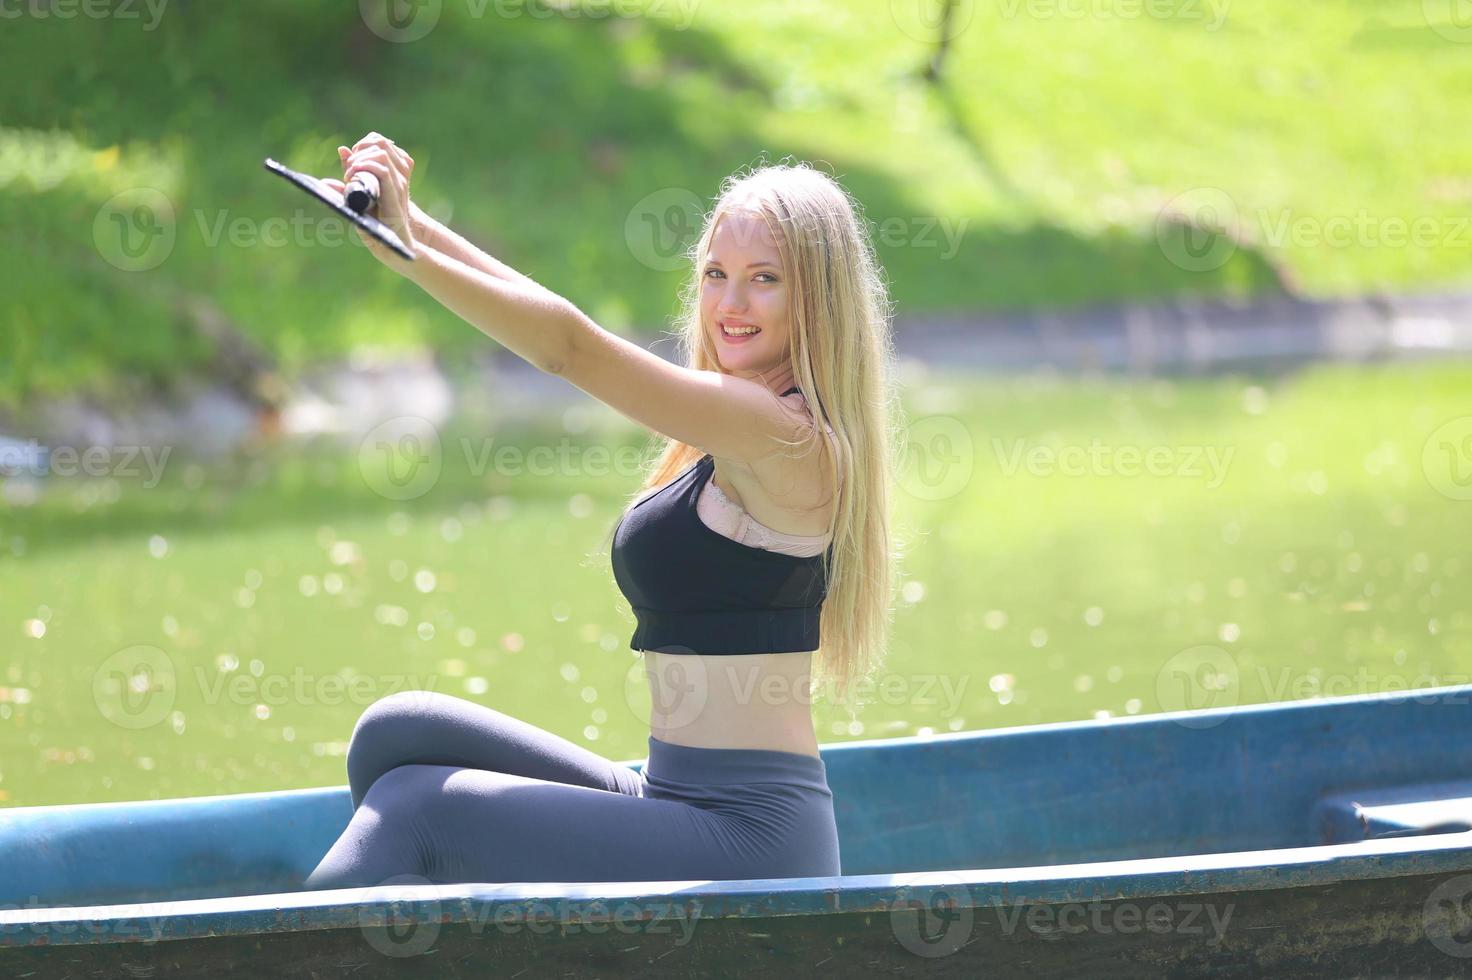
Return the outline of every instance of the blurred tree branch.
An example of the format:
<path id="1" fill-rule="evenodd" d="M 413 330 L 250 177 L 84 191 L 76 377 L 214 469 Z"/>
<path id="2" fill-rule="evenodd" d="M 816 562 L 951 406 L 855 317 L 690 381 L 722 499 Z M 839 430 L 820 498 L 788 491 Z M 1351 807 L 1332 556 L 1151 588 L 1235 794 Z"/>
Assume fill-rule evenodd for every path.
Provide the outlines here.
<path id="1" fill-rule="evenodd" d="M 931 82 L 940 81 L 951 38 L 951 27 L 955 12 L 956 0 L 942 0 L 942 6 L 937 49 L 923 72 L 924 78 Z"/>

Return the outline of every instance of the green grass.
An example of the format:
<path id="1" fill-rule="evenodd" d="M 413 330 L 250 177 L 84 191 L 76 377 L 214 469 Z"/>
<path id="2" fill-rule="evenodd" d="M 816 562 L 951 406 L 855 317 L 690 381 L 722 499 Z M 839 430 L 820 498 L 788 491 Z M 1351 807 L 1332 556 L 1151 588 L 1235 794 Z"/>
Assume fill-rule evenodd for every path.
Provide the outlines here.
<path id="1" fill-rule="evenodd" d="M 876 687 L 854 715 L 824 699 L 814 711 L 823 742 L 1159 712 L 1163 710 L 1466 682 L 1472 655 L 1472 585 L 1466 500 L 1449 477 L 1472 472 L 1472 455 L 1451 459 L 1433 433 L 1465 415 L 1472 363 L 1324 368 L 1293 376 L 1183 381 L 918 378 L 905 393 L 915 445 L 928 467 L 905 472 L 898 531 L 914 537 L 891 650 Z M 461 443 L 631 451 L 644 443 L 624 427 L 583 432 L 446 431 L 441 478 L 423 497 L 398 502 L 375 494 L 355 452 L 282 455 L 213 466 L 172 459 L 156 488 L 131 478 L 52 482 L 29 504 L 11 485 L 0 508 L 0 792 L 9 806 L 341 785 L 345 742 L 365 704 L 402 685 L 446 691 L 501 709 L 618 760 L 644 755 L 647 699 L 629 642 L 633 621 L 608 569 L 607 538 L 635 475 L 625 468 L 600 476 L 574 463 L 552 475 L 467 467 Z M 176 684 L 170 712 L 139 728 L 107 678 L 126 650 L 143 645 L 171 658 Z M 1156 449 L 1157 475 L 1126 476 L 1101 466 L 1076 476 L 1035 463 L 1009 473 L 1007 460 L 1045 447 L 1086 449 Z M 1198 447 L 1227 462 L 1220 479 L 1191 467 Z M 1191 659 L 1203 644 L 1215 659 Z"/>
<path id="2" fill-rule="evenodd" d="M 415 153 L 415 197 L 476 241 L 621 332 L 661 330 L 683 277 L 655 261 L 689 236 L 664 210 L 668 202 L 710 202 L 722 177 L 747 164 L 794 155 L 833 170 L 864 204 L 903 314 L 1146 299 L 1189 293 L 1246 296 L 1280 289 L 1280 277 L 1310 296 L 1450 286 L 1467 281 L 1469 181 L 1472 61 L 1453 24 L 1430 23 L 1419 0 L 1284 5 L 1258 2 L 1175 4 L 1171 18 L 1129 17 L 1157 5 L 996 0 L 961 6 L 973 14 L 954 40 L 946 83 L 935 90 L 914 80 L 931 47 L 906 3 L 651 4 L 644 18 L 548 16 L 470 16 L 480 5 L 446 3 L 441 21 L 424 40 L 390 45 L 366 30 L 354 6 L 263 0 L 248 7 L 171 4 L 154 30 L 119 19 L 18 17 L 0 35 L 0 57 L 18 79 L 0 122 L 0 245 L 8 253 L 0 400 L 18 410 L 32 394 L 90 388 L 114 395 L 209 368 L 214 347 L 193 330 L 182 305 L 205 300 L 289 371 L 362 345 L 434 346 L 452 363 L 488 340 L 369 258 L 353 238 L 334 246 L 326 224 L 269 245 L 265 220 L 317 217 L 312 203 L 260 168 L 267 154 L 308 172 L 332 173 L 338 144 L 379 129 Z M 1155 235 L 1160 209 L 1185 192 L 1240 224 L 1240 246 L 1218 265 L 1181 267 L 1181 235 Z M 155 188 L 173 209 L 173 244 L 145 271 L 120 251 L 119 225 L 135 211 L 107 203 L 135 187 Z"/>

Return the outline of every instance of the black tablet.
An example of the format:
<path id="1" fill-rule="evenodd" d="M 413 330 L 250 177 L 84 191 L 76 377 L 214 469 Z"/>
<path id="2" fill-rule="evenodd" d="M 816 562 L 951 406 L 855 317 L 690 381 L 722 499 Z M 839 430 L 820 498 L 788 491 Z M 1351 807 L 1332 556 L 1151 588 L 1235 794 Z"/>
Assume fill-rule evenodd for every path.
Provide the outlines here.
<path id="1" fill-rule="evenodd" d="M 348 206 L 342 195 L 312 176 L 294 171 L 268 157 L 264 162 L 266 168 L 291 182 L 327 206 L 346 220 L 367 232 L 406 260 L 413 261 L 414 256 L 395 232 L 371 215 L 359 212 Z"/>

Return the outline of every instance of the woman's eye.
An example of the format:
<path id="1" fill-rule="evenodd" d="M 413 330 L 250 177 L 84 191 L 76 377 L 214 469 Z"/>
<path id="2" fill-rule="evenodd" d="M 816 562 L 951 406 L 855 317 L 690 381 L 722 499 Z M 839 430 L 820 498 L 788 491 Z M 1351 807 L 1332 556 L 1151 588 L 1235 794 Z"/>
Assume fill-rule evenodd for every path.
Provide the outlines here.
<path id="1" fill-rule="evenodd" d="M 757 274 L 760 276 L 767 278 L 763 281 L 772 282 L 776 282 L 777 280 L 773 274 L 766 272 Z M 706 271 L 706 275 L 708 276 L 714 273 L 717 273 L 724 276 L 724 272 L 721 270 L 712 268 Z"/>

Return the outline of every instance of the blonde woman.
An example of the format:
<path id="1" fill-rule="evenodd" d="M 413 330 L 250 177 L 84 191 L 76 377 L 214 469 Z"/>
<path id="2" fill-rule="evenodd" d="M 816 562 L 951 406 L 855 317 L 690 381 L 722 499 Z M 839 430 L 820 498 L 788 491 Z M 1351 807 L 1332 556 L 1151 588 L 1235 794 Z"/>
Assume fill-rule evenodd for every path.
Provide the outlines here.
<path id="1" fill-rule="evenodd" d="M 836 181 L 806 165 L 770 165 L 728 178 L 691 251 L 692 273 L 679 323 L 687 364 L 678 366 L 600 327 L 571 303 L 438 225 L 409 201 L 412 157 L 375 132 L 342 153 L 344 179 L 370 172 L 382 187 L 377 214 L 417 256 L 411 263 L 362 235 L 375 256 L 517 355 L 576 386 L 667 440 L 662 454 L 611 534 L 613 575 L 637 622 L 630 646 L 643 653 L 652 696 L 648 757 L 640 773 L 537 727 L 465 699 L 429 692 L 402 692 L 371 704 L 355 726 L 346 761 L 355 816 L 306 882 L 308 888 L 367 886 L 406 874 L 437 882 L 741 879 L 840 875 L 841 860 L 832 796 L 810 714 L 815 676 L 842 700 L 878 663 L 889 630 L 896 562 L 890 531 L 890 490 L 899 460 L 888 296 L 856 206 Z"/>

